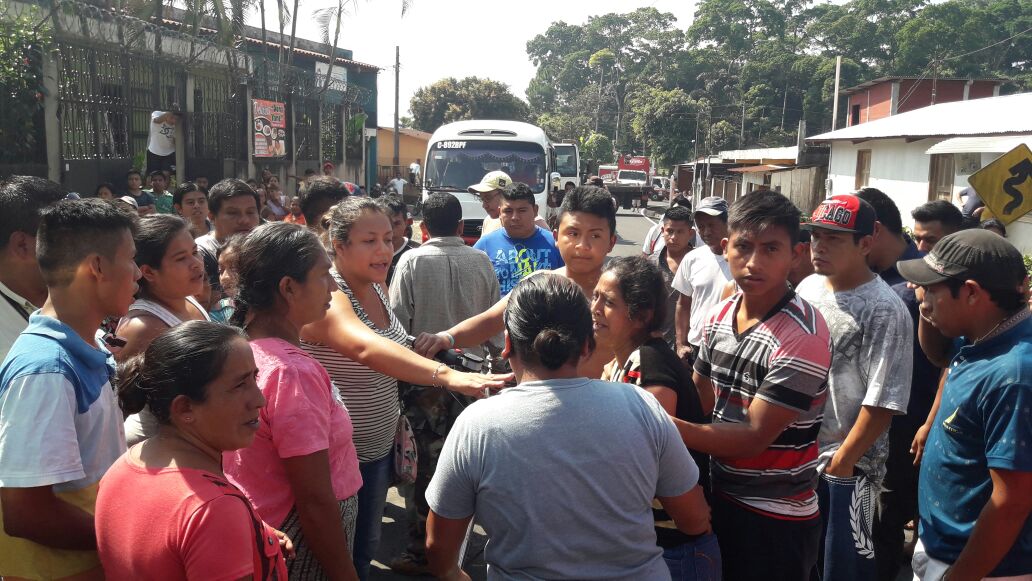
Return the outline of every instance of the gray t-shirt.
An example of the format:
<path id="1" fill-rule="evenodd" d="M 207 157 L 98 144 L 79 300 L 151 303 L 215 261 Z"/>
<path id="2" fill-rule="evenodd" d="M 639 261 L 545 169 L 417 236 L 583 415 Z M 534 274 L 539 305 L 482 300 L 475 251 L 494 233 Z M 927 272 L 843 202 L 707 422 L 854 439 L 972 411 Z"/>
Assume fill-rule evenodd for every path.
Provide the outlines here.
<path id="1" fill-rule="evenodd" d="M 485 552 L 489 580 L 508 579 L 670 579 L 670 575 L 656 541 L 651 505 L 653 498 L 679 496 L 697 485 L 698 470 L 668 416 L 652 395 L 631 385 L 578 378 L 524 383 L 470 406 L 461 414 L 446 441 L 426 498 L 431 509 L 443 518 L 460 519 L 473 515 L 490 537 Z"/>
<path id="2" fill-rule="evenodd" d="M 827 399 L 825 404 L 823 421 L 818 438 L 819 450 L 819 471 L 824 469 L 855 424 L 862 406 L 889 409 L 895 414 L 905 414 L 909 399 L 913 357 L 913 324 L 904 303 L 879 276 L 849 291 L 834 292 L 826 285 L 826 277 L 815 274 L 803 279 L 796 292 L 824 315 L 832 337 L 833 352 Z M 887 429 L 855 465 L 875 483 L 880 483 L 884 476 L 888 450 Z"/>

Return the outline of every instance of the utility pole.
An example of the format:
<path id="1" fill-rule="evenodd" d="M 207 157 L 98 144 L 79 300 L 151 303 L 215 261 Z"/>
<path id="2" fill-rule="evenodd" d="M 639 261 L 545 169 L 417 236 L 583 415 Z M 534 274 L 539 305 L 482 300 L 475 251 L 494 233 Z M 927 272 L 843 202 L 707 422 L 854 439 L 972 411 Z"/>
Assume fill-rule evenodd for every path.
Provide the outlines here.
<path id="1" fill-rule="evenodd" d="M 842 57 L 837 55 L 836 59 L 835 76 L 833 107 L 832 131 L 836 130 L 839 95 L 840 79 L 840 73 Z"/>
<path id="2" fill-rule="evenodd" d="M 400 164 L 399 152 L 400 144 L 399 110 L 400 94 L 399 80 L 400 78 L 400 47 L 396 45 L 395 81 L 395 101 L 393 147 L 393 164 L 397 173 L 401 170 L 397 168 Z"/>
<path id="3" fill-rule="evenodd" d="M 938 64 L 938 60 L 933 60 L 931 64 L 933 75 L 932 81 L 931 96 L 931 105 L 936 104 L 937 90 Z"/>
<path id="4" fill-rule="evenodd" d="M 744 90 L 741 97 L 742 99 L 741 126 L 740 132 L 739 147 L 740 149 L 744 148 L 744 144 L 745 124 L 746 116 L 744 94 Z"/>

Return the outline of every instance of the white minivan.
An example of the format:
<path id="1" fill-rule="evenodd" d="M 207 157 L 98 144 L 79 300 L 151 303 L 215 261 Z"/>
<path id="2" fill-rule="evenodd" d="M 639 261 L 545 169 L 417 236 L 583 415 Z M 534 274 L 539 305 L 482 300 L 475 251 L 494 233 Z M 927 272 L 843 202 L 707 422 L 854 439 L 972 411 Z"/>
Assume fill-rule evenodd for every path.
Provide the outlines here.
<path id="1" fill-rule="evenodd" d="M 498 170 L 506 172 L 513 181 L 526 183 L 535 194 L 540 215 L 544 217 L 549 186 L 558 175 L 553 175 L 555 164 L 555 152 L 544 131 L 538 127 L 524 122 L 487 120 L 469 120 L 450 123 L 437 129 L 429 140 L 424 168 L 423 201 L 433 192 L 448 192 L 456 196 L 462 205 L 464 225 L 463 239 L 470 244 L 479 238 L 486 215 L 478 199 L 466 189 L 470 186 L 479 183 L 485 174 Z"/>

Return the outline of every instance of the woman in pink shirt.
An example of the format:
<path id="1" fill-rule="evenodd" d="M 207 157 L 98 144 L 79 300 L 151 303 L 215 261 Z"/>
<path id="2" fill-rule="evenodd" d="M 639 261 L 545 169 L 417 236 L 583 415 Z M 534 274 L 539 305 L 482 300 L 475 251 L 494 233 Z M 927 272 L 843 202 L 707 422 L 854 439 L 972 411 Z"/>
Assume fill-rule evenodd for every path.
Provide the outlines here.
<path id="1" fill-rule="evenodd" d="M 136 413 L 147 404 L 160 426 L 157 435 L 129 449 L 109 470 L 99 484 L 95 521 L 99 556 L 107 579 L 186 580 L 284 579 L 287 573 L 281 549 L 291 553 L 290 540 L 263 522 L 242 492 L 226 480 L 222 468 L 222 453 L 251 445 L 258 427 L 260 410 L 266 402 L 254 379 L 256 368 L 250 347 L 239 329 L 208 322 L 195 321 L 176 326 L 153 340 L 145 352 L 125 362 L 118 375 L 118 395 L 124 412 Z"/>
<path id="2" fill-rule="evenodd" d="M 236 311 L 230 323 L 244 327 L 250 338 L 258 371 L 256 380 L 267 400 L 254 445 L 226 455 L 226 471 L 251 499 L 262 518 L 277 525 L 295 541 L 297 557 L 288 564 L 290 579 L 357 579 L 351 555 L 358 506 L 357 493 L 362 484 L 350 417 L 325 369 L 300 347 L 300 328 L 325 316 L 335 284 L 329 274 L 331 262 L 316 235 L 305 228 L 288 223 L 268 223 L 252 231 L 240 246 L 236 259 L 237 277 Z"/>

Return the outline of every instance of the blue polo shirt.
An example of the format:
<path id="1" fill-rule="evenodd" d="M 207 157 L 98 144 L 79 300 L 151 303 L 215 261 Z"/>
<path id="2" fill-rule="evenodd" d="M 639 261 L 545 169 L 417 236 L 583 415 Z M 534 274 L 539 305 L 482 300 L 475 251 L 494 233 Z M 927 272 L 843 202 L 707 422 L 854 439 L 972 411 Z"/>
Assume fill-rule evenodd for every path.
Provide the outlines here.
<path id="1" fill-rule="evenodd" d="M 1032 319 L 1027 318 L 1014 327 L 982 343 L 962 347 L 952 360 L 940 407 L 930 433 L 921 465 L 919 485 L 920 537 L 929 556 L 947 563 L 954 563 L 970 537 L 980 513 L 993 492 L 989 469 L 1026 472 L 1032 471 Z M 1032 573 L 1032 519 L 1027 519 L 1012 548 L 989 576 L 1014 576 Z"/>
<path id="2" fill-rule="evenodd" d="M 504 228 L 500 228 L 482 237 L 474 244 L 474 248 L 485 252 L 491 261 L 499 282 L 501 296 L 505 296 L 525 277 L 537 270 L 551 270 L 563 267 L 564 263 L 551 233 L 539 226 L 535 226 L 535 232 L 529 238 L 517 239 L 509 237 Z"/>

